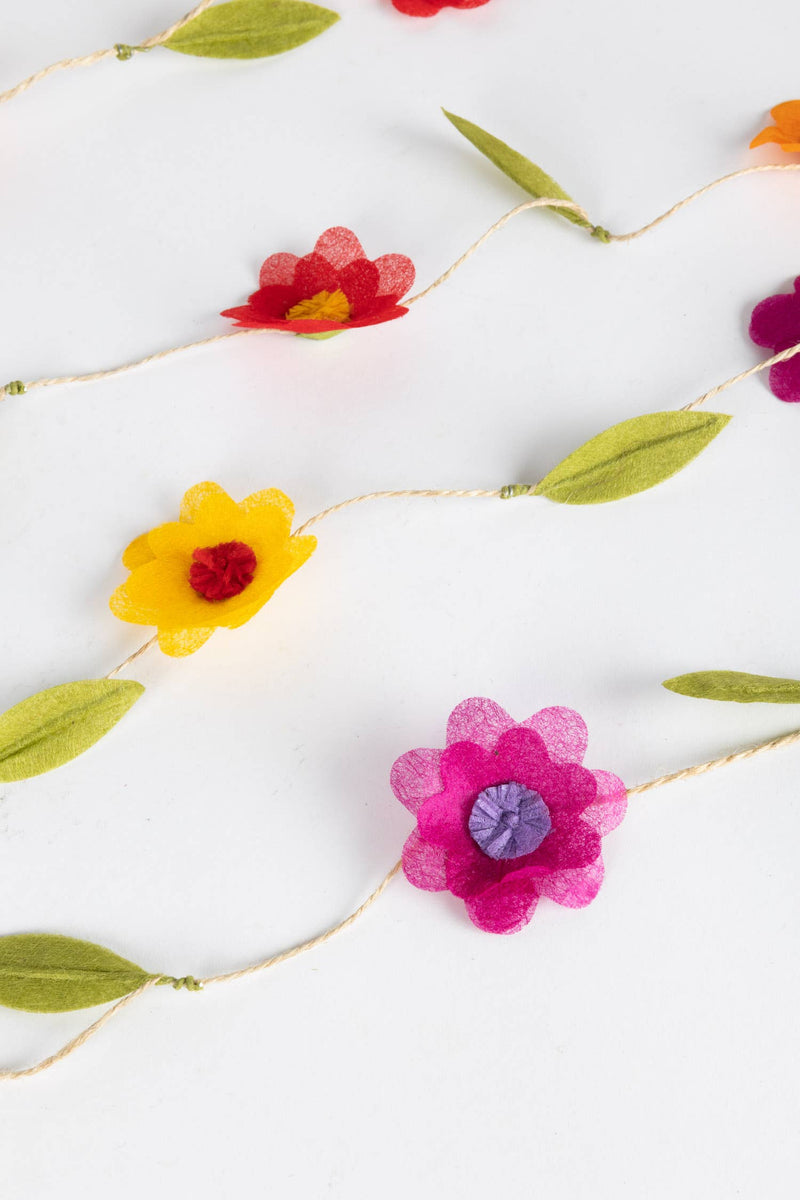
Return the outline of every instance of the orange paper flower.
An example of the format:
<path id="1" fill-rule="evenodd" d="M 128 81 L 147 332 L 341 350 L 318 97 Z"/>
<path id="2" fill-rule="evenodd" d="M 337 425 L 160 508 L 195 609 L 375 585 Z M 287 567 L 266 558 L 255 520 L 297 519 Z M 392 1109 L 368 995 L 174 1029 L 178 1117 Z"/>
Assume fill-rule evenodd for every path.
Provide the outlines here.
<path id="1" fill-rule="evenodd" d="M 754 138 L 749 147 L 751 148 L 773 143 L 778 145 L 786 153 L 800 152 L 800 100 L 794 100 L 780 104 L 771 110 L 771 116 L 775 122 L 774 126 L 767 127 Z"/>
<path id="2" fill-rule="evenodd" d="M 275 489 L 257 492 L 236 504 L 218 484 L 206 482 L 191 488 L 183 498 L 179 521 L 164 524 L 132 541 L 123 555 L 123 563 L 131 572 L 126 582 L 115 591 L 110 600 L 111 612 L 124 621 L 157 627 L 159 647 L 168 656 L 185 656 L 200 648 L 218 627 L 236 628 L 248 621 L 270 598 L 279 586 L 307 560 L 317 545 L 314 536 L 291 536 L 294 506 L 287 496 Z"/>

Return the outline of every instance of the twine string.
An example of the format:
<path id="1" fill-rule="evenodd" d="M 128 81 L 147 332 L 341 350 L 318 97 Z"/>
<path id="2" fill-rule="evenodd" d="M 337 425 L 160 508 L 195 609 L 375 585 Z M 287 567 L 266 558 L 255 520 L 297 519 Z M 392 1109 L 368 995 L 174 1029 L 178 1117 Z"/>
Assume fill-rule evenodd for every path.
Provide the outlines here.
<path id="1" fill-rule="evenodd" d="M 556 198 L 539 198 L 523 202 L 504 214 L 443 273 L 426 288 L 405 301 L 407 306 L 426 298 L 451 278 L 457 270 L 472 258 L 491 238 L 520 213 L 537 208 L 563 209 L 574 212 L 587 222 L 589 234 L 608 242 L 624 242 L 633 240 L 655 228 L 707 193 L 724 183 L 750 174 L 774 171 L 800 171 L 800 163 L 766 164 L 745 168 L 717 179 L 679 202 L 660 216 L 641 228 L 628 234 L 611 234 L 592 223 L 585 210 L 577 203 Z M 30 381 L 15 380 L 0 387 L 0 400 L 10 395 L 20 395 L 39 388 L 104 380 L 156 362 L 186 350 L 197 349 L 249 333 L 263 332 L 257 329 L 237 328 L 211 337 L 169 348 L 112 368 L 88 373 L 46 378 Z M 800 347 L 795 347 L 764 361 L 712 390 L 685 407 L 689 409 L 697 408 L 711 397 L 763 370 L 794 355 Z M 206 0 L 173 27 L 149 41 L 155 45 L 162 41 L 208 6 L 211 0 Z M 101 51 L 99 55 L 104 56 L 115 51 Z M 57 64 L 46 73 L 64 65 Z M 88 56 L 94 62 L 97 56 Z"/>
<path id="2" fill-rule="evenodd" d="M 64 59 L 45 67 L 6 91 L 0 93 L 0 105 L 9 102 L 36 84 L 58 72 L 79 67 L 89 66 L 114 56 L 123 61 L 131 57 L 133 51 L 148 50 L 164 43 L 176 32 L 211 6 L 214 0 L 202 0 L 197 6 L 167 29 L 135 46 L 130 46 L 121 44 L 83 56 Z"/>
<path id="3" fill-rule="evenodd" d="M 363 903 L 348 916 L 320 934 L 299 944 L 243 968 L 195 980 L 190 977 L 191 985 L 188 990 L 197 991 L 209 985 L 233 982 L 260 973 L 322 946 L 355 924 L 377 901 L 402 869 L 402 861 L 398 861 Z M 0 1070 L 0 1080 L 15 1080 L 40 1074 L 73 1054 L 131 1003 L 153 987 L 162 983 L 183 984 L 186 980 L 175 980 L 167 976 L 153 976 L 139 987 L 116 1002 L 95 1021 L 55 1053 L 26 1068 Z M 715 769 L 749 759 L 765 752 L 797 744 L 800 740 L 800 729 L 712 760 L 668 774 L 629 789 L 627 793 L 629 797 L 635 797 L 670 783 L 706 774 Z"/>

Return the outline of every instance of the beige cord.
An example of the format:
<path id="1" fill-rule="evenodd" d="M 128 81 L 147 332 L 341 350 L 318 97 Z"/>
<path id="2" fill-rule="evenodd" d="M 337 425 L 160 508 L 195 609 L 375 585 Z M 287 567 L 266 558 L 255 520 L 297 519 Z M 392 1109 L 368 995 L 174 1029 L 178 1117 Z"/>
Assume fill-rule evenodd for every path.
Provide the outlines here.
<path id="1" fill-rule="evenodd" d="M 539 198 L 519 204 L 494 223 L 467 251 L 427 288 L 406 300 L 406 305 L 411 305 L 428 296 L 446 282 L 496 233 L 518 214 L 536 208 L 564 209 L 574 212 L 587 221 L 591 235 L 600 237 L 602 241 L 625 242 L 638 237 L 659 225 L 694 201 L 723 183 L 750 174 L 763 172 L 800 170 L 800 163 L 768 164 L 743 169 L 718 179 L 681 201 L 649 224 L 629 234 L 615 235 L 593 225 L 584 209 L 574 202 L 555 198 Z M 259 329 L 235 329 L 198 341 L 170 348 L 117 367 L 85 374 L 46 378 L 27 382 L 16 380 L 0 387 L 0 400 L 10 395 L 21 395 L 38 388 L 103 380 L 158 361 L 184 350 L 195 349 L 247 333 L 261 332 Z M 726 388 L 792 355 L 795 351 L 791 349 L 762 363 L 713 390 L 686 407 L 687 409 L 696 408 L 711 396 L 718 394 Z M 184 24 L 206 5 L 201 5 L 178 24 Z M 162 40 L 173 32 L 174 28 L 157 37 Z"/>
<path id="2" fill-rule="evenodd" d="M 325 944 L 338 934 L 350 928 L 375 903 L 402 868 L 402 862 L 397 862 L 375 889 L 359 907 L 347 917 L 321 934 L 291 948 L 268 957 L 247 967 L 197 980 L 200 989 L 207 985 L 231 982 L 262 972 Z M 118 1013 L 151 988 L 169 979 L 164 976 L 157 976 L 149 979 L 137 989 L 115 1003 L 98 1019 L 54 1054 L 27 1068 L 0 1070 L 0 1080 L 13 1080 L 38 1075 L 68 1057 L 82 1046 Z M 708 773 L 714 769 L 748 759 L 764 752 L 800 743 L 800 729 L 713 760 L 666 775 L 629 789 L 628 796 L 635 797 L 669 783 Z"/>
<path id="3" fill-rule="evenodd" d="M 55 63 L 37 72 L 8 90 L 0 93 L 0 105 L 12 100 L 31 87 L 57 72 L 78 67 L 89 66 L 110 57 L 129 58 L 133 51 L 151 49 L 166 42 L 172 35 L 211 6 L 214 0 L 203 0 L 194 9 L 167 29 L 135 46 L 125 46 L 121 45 L 101 50 L 85 56 L 65 59 Z"/>

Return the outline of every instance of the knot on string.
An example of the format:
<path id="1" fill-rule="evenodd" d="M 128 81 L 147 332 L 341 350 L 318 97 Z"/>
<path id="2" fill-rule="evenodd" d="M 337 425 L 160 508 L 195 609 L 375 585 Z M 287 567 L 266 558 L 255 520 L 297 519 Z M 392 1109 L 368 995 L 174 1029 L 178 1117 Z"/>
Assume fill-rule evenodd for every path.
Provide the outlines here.
<path id="1" fill-rule="evenodd" d="M 510 484 L 502 487 L 500 493 L 500 498 L 505 500 L 530 495 L 536 485 L 516 484 Z"/>
<path id="2" fill-rule="evenodd" d="M 612 236 L 608 230 L 600 226 L 594 226 L 591 233 L 591 236 L 606 244 L 609 244 Z"/>
<path id="3" fill-rule="evenodd" d="M 116 56 L 119 61 L 126 61 L 132 58 L 138 47 L 125 44 L 115 44 L 114 49 L 116 53 Z"/>
<path id="4" fill-rule="evenodd" d="M 5 395 L 21 395 L 26 393 L 26 386 L 24 382 L 20 380 L 15 380 L 8 383 L 0 390 L 0 394 Z"/>
<path id="5" fill-rule="evenodd" d="M 159 981 L 159 985 L 170 985 L 176 990 L 180 990 L 184 989 L 191 992 L 196 992 L 203 989 L 203 983 L 192 976 L 187 976 L 178 978 L 164 976 Z"/>

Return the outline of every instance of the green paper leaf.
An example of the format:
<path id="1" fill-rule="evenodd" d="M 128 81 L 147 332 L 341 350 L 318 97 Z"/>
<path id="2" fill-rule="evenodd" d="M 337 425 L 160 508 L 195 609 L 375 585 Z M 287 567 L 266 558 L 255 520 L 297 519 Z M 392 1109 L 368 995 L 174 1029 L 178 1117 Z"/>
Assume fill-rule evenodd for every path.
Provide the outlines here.
<path id="1" fill-rule="evenodd" d="M 444 114 L 457 130 L 496 166 L 534 198 L 554 198 L 572 201 L 571 197 L 544 171 L 524 156 L 478 126 L 443 109 Z M 594 230 L 592 224 L 576 213 L 565 209 L 550 209 L 554 212 L 581 227 Z"/>
<path id="2" fill-rule="evenodd" d="M 665 681 L 662 686 L 673 692 L 690 697 L 720 701 L 744 703 L 800 704 L 800 680 L 766 676 L 734 671 L 717 670 L 696 672 L 683 675 Z"/>
<path id="3" fill-rule="evenodd" d="M 574 504 L 596 504 L 618 500 L 646 490 L 679 472 L 703 450 L 731 420 L 726 414 L 674 411 L 669 411 L 637 417 L 614 426 L 589 441 L 567 457 L 536 486 L 534 493 L 559 503 Z"/>
<path id="4" fill-rule="evenodd" d="M 102 738 L 121 719 L 144 692 L 144 686 L 134 681 L 105 679 L 62 684 L 29 697 L 0 715 L 0 782 L 12 782 L 36 776 L 60 766 L 81 754 Z"/>
<path id="5" fill-rule="evenodd" d="M 29 934 L 0 937 L 0 1004 L 5 1007 L 35 1012 L 64 1012 L 93 1006 L 121 998 L 154 977 L 135 964 L 96 944 L 59 935 Z"/>
<path id="6" fill-rule="evenodd" d="M 201 57 L 249 59 L 275 55 L 294 49 L 322 33 L 340 19 L 338 13 L 301 0 L 229 0 L 231 2 L 213 6 L 174 33 L 163 45 L 177 52 Z"/>

